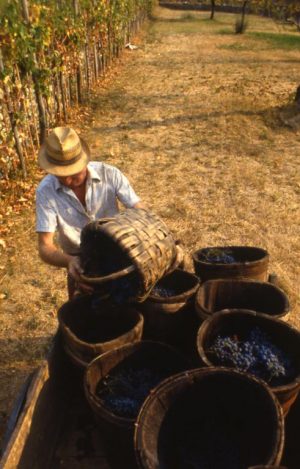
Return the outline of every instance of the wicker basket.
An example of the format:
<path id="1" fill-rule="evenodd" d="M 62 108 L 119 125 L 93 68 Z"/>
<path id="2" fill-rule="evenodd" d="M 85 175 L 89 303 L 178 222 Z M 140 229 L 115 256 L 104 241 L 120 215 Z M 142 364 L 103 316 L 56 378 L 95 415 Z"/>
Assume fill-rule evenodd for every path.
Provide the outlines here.
<path id="1" fill-rule="evenodd" d="M 83 280 L 93 284 L 99 284 L 105 282 L 116 282 L 126 276 L 127 288 L 130 292 L 128 299 L 142 302 L 146 298 L 157 281 L 177 266 L 177 251 L 175 241 L 165 224 L 154 214 L 142 209 L 129 209 L 109 219 L 103 219 L 90 223 L 83 229 L 81 237 L 81 261 L 84 271 Z"/>

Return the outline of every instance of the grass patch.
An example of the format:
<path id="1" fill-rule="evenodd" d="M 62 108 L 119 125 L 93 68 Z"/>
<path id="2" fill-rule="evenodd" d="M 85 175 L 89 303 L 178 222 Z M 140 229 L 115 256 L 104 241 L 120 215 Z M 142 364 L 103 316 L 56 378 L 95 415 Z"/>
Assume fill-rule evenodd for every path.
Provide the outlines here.
<path id="1" fill-rule="evenodd" d="M 199 21 L 199 18 L 195 17 L 194 15 L 190 13 L 186 13 L 181 16 L 180 20 L 185 21 Z"/>
<path id="2" fill-rule="evenodd" d="M 251 32 L 247 34 L 256 39 L 265 41 L 273 48 L 286 49 L 293 50 L 295 49 L 300 50 L 300 34 L 298 35 L 287 34 L 267 32 Z"/>
<path id="3" fill-rule="evenodd" d="M 235 42 L 235 43 L 223 45 L 221 45 L 217 48 L 222 49 L 224 49 L 236 51 L 240 51 L 253 50 L 253 46 L 252 45 L 243 43 Z"/>
<path id="4" fill-rule="evenodd" d="M 233 29 L 224 28 L 222 29 L 221 29 L 217 31 L 216 30 L 216 34 L 225 35 L 232 35 L 234 34 Z"/>

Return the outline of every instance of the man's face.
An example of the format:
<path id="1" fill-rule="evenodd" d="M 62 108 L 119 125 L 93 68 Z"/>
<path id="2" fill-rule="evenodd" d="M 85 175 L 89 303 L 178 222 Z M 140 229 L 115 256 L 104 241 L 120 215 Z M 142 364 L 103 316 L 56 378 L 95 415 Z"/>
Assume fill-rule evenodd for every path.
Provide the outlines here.
<path id="1" fill-rule="evenodd" d="M 85 183 L 87 176 L 87 168 L 84 168 L 82 171 L 71 176 L 61 177 L 56 176 L 58 177 L 57 178 L 61 184 L 71 189 L 75 189 L 81 186 Z"/>

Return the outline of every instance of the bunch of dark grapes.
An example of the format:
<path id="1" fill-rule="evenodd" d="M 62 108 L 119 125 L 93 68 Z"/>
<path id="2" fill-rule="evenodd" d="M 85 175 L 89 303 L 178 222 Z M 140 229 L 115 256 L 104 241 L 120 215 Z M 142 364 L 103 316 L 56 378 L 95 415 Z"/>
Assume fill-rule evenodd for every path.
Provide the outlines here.
<path id="1" fill-rule="evenodd" d="M 294 373 L 292 363 L 285 353 L 272 343 L 269 337 L 260 328 L 256 327 L 250 331 L 248 336 L 244 340 L 240 340 L 235 336 L 217 336 L 209 350 L 215 357 L 219 364 L 236 368 L 241 371 L 248 372 L 274 385 L 278 385 L 289 379 Z"/>
<path id="2" fill-rule="evenodd" d="M 136 417 L 143 402 L 151 390 L 153 388 L 168 375 L 167 371 L 162 372 L 162 371 L 143 368 L 129 368 L 127 367 L 122 370 L 107 376 L 99 382 L 96 392 L 98 396 L 113 413 L 125 418 L 136 418 Z"/>
<path id="3" fill-rule="evenodd" d="M 236 262 L 236 260 L 233 255 L 232 251 L 228 249 L 208 248 L 203 250 L 199 259 L 205 262 L 214 263 L 231 264 Z"/>
<path id="4" fill-rule="evenodd" d="M 137 282 L 131 277 L 124 276 L 111 282 L 110 287 L 110 296 L 115 303 L 120 304 L 127 302 L 131 299 L 134 298 L 138 291 Z"/>
<path id="5" fill-rule="evenodd" d="M 159 286 L 155 286 L 152 290 L 151 295 L 165 298 L 170 297 L 176 296 L 177 294 L 177 293 L 174 289 L 161 287 Z"/>

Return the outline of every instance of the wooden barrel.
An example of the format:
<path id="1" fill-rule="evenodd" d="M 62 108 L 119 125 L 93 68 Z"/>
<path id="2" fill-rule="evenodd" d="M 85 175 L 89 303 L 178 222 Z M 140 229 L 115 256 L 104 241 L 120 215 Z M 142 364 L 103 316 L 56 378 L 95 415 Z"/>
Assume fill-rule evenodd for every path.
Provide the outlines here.
<path id="1" fill-rule="evenodd" d="M 269 380 L 268 385 L 280 402 L 286 415 L 298 395 L 300 388 L 300 332 L 293 327 L 282 321 L 267 315 L 245 310 L 225 310 L 215 314 L 203 322 L 199 329 L 197 339 L 197 347 L 200 358 L 203 363 L 208 366 L 215 366 L 224 365 L 223 361 L 227 358 L 220 360 L 212 350 L 212 345 L 218 336 L 223 337 L 235 337 L 235 343 L 246 340 L 250 332 L 257 328 L 269 339 L 267 340 L 283 353 L 282 360 L 286 357 L 290 363 L 290 367 L 286 377 L 283 376 L 281 380 L 270 379 L 271 373 L 267 375 Z M 250 373 L 251 368 L 248 370 L 242 370 Z"/>
<path id="2" fill-rule="evenodd" d="M 199 279 L 191 273 L 180 269 L 176 269 L 171 273 L 166 275 L 157 283 L 146 300 L 136 306 L 142 313 L 144 317 L 144 330 L 143 337 L 152 340 L 156 340 L 176 345 L 187 331 L 193 321 L 194 311 L 194 300 L 195 294 L 199 286 Z"/>
<path id="3" fill-rule="evenodd" d="M 137 343 L 125 345 L 95 358 L 87 367 L 84 380 L 85 395 L 95 415 L 99 420 L 108 424 L 112 429 L 123 430 L 127 433 L 133 431 L 134 424 L 139 407 L 142 403 L 143 393 L 150 393 L 152 383 L 158 384 L 161 380 L 190 367 L 189 361 L 174 348 L 162 343 L 151 341 L 142 341 Z M 130 380 L 130 376 L 137 381 L 133 389 L 126 395 Z M 126 408 L 128 396 L 135 401 L 135 408 Z M 115 397 L 119 399 L 124 400 L 124 409 L 115 405 Z M 110 398 L 113 391 L 115 392 L 112 403 Z M 112 389 L 111 381 L 115 387 Z M 126 383 L 122 385 L 126 377 Z"/>
<path id="4" fill-rule="evenodd" d="M 268 314 L 273 317 L 284 318 L 289 311 L 289 301 L 287 296 L 279 287 L 267 282 L 260 282 L 252 280 L 242 280 L 217 279 L 204 282 L 199 288 L 196 294 L 195 303 L 195 308 L 197 313 L 202 320 L 206 319 L 216 312 L 225 309 L 246 309 Z"/>
<path id="5" fill-rule="evenodd" d="M 289 469 L 285 466 L 281 466 L 281 465 L 279 466 L 275 465 L 277 466 L 271 465 L 260 465 L 256 466 L 252 466 L 247 469 Z"/>
<path id="6" fill-rule="evenodd" d="M 267 281 L 268 277 L 268 273 L 269 255 L 267 251 L 259 247 L 245 246 L 216 246 L 203 248 L 196 251 L 192 255 L 195 272 L 200 278 L 202 282 L 212 279 L 225 278 L 234 278 L 239 279 L 248 278 L 261 281 Z"/>
<path id="7" fill-rule="evenodd" d="M 143 329 L 143 319 L 142 315 L 132 307 L 121 305 L 115 305 L 108 301 L 102 300 L 94 295 L 85 295 L 66 302 L 58 311 L 59 326 L 62 334 L 65 350 L 75 365 L 81 368 L 85 368 L 90 361 L 97 356 L 125 344 L 136 342 L 141 340 Z"/>
<path id="8" fill-rule="evenodd" d="M 80 258 L 84 271 L 83 280 L 90 283 L 97 284 L 110 281 L 111 295 L 117 301 L 144 301 L 157 281 L 170 271 L 174 269 L 179 261 L 177 256 L 178 250 L 174 239 L 167 227 L 157 215 L 143 209 L 129 209 L 109 219 L 101 219 L 86 225 L 81 234 Z"/>
<path id="9" fill-rule="evenodd" d="M 280 464 L 284 442 L 284 424 L 282 410 L 275 396 L 263 382 L 246 374 L 222 368 L 202 368 L 189 371 L 170 378 L 157 387 L 146 400 L 137 419 L 134 437 L 136 457 L 140 469 L 178 469 L 190 467 L 221 467 L 241 469 L 257 464 Z"/>

